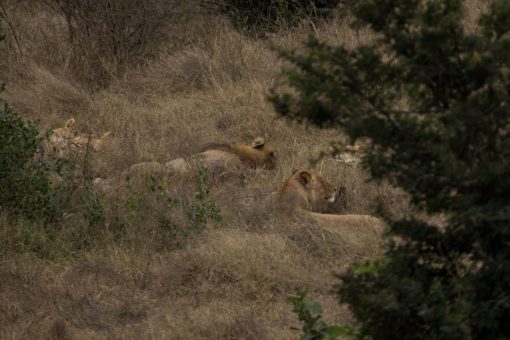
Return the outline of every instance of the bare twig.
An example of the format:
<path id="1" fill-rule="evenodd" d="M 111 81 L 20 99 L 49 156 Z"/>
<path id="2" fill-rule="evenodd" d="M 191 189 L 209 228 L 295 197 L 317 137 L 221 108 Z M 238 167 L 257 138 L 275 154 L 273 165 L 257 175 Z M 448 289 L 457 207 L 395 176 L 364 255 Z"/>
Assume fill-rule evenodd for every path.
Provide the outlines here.
<path id="1" fill-rule="evenodd" d="M 7 12 L 2 0 L 0 0 L 0 15 L 7 24 L 12 33 L 14 39 L 18 49 L 20 57 L 22 54 L 22 52 L 20 43 L 12 22 L 10 21 L 7 15 Z"/>
<path id="2" fill-rule="evenodd" d="M 84 187 L 85 183 L 85 178 L 87 174 L 88 170 L 88 160 L 90 145 L 91 138 L 91 134 L 89 132 L 84 157 L 83 156 L 82 168 L 82 172 L 80 182 L 80 188 Z"/>

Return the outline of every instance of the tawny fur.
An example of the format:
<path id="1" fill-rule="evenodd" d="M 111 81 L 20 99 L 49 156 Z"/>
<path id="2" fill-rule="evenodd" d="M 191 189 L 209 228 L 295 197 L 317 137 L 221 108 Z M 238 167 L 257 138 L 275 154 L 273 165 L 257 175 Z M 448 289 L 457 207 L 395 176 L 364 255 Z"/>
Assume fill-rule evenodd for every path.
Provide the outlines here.
<path id="1" fill-rule="evenodd" d="M 80 148 L 85 148 L 88 146 L 87 145 L 93 150 L 97 152 L 102 151 L 110 139 L 111 137 L 111 133 L 112 132 L 108 131 L 98 138 L 90 137 L 86 134 L 83 134 L 76 137 L 72 140 L 75 145 Z"/>
<path id="2" fill-rule="evenodd" d="M 76 123 L 75 119 L 71 118 L 66 123 L 64 127 L 56 128 L 52 130 L 50 135 L 48 139 L 45 143 L 45 150 L 49 156 L 64 157 L 68 154 L 70 146 L 73 140 L 78 134 L 76 127 Z"/>
<path id="3" fill-rule="evenodd" d="M 236 144 L 209 144 L 205 146 L 202 152 L 194 155 L 188 160 L 182 158 L 178 158 L 166 163 L 165 166 L 177 173 L 182 174 L 188 173 L 192 169 L 200 167 L 204 167 L 208 169 L 209 174 L 215 177 L 223 177 L 239 173 L 246 167 L 254 169 L 259 168 L 270 169 L 274 169 L 276 162 L 275 152 L 270 148 L 266 146 L 264 141 L 260 136 L 253 141 L 252 145 Z"/>
<path id="4" fill-rule="evenodd" d="M 384 222 L 374 216 L 357 214 L 342 215 L 324 214 L 311 211 L 312 207 L 321 200 L 329 200 L 336 195 L 335 187 L 322 176 L 312 171 L 296 169 L 287 180 L 282 183 L 277 191 L 271 194 L 271 201 L 274 208 L 290 222 L 311 225 L 338 236 L 334 237 L 340 240 L 342 248 L 347 255 L 362 259 L 371 257 L 380 253 L 382 248 L 382 237 L 385 227 Z"/>
<path id="5" fill-rule="evenodd" d="M 90 137 L 86 134 L 80 134 L 76 127 L 76 122 L 74 118 L 70 118 L 66 123 L 64 127 L 53 129 L 49 138 L 45 145 L 45 149 L 49 156 L 55 156 L 61 158 L 68 157 L 72 151 L 80 151 L 85 149 L 88 145 L 94 151 L 99 151 L 103 150 L 106 144 L 111 139 L 111 131 L 104 133 L 100 138 Z"/>
<path id="6" fill-rule="evenodd" d="M 290 177 L 281 183 L 277 191 L 272 194 L 272 202 L 278 210 L 291 214 L 298 210 L 311 211 L 313 205 L 321 201 L 327 201 L 335 198 L 337 191 L 333 185 L 322 176 L 312 171 L 308 171 L 300 168 L 294 170 Z"/>
<path id="7" fill-rule="evenodd" d="M 276 162 L 275 152 L 270 147 L 266 146 L 263 138 L 257 136 L 251 145 L 239 144 L 234 143 L 232 144 L 207 144 L 203 151 L 216 150 L 227 152 L 236 155 L 243 164 L 251 168 L 259 168 L 274 169 Z"/>

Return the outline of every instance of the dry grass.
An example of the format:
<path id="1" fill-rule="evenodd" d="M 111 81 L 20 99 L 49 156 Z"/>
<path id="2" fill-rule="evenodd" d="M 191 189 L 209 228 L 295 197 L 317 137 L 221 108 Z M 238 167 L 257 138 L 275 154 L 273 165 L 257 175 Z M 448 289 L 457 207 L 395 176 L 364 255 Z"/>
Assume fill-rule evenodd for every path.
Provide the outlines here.
<path id="1" fill-rule="evenodd" d="M 232 230 L 212 230 L 205 233 L 181 250 L 155 254 L 147 254 L 140 250 L 135 254 L 116 248 L 103 250 L 59 263 L 46 262 L 27 257 L 18 257 L 3 260 L 0 267 L 1 284 L 0 289 L 0 321 L 3 326 L 0 334 L 2 338 L 206 338 L 245 338 L 249 339 L 290 338 L 297 336 L 288 327 L 297 324 L 290 314 L 286 296 L 301 287 L 308 287 L 329 310 L 335 310 L 337 321 L 349 321 L 346 312 L 339 314 L 334 300 L 329 294 L 329 285 L 323 276 L 329 269 L 328 261 L 310 260 L 282 234 L 261 234 Z"/>
<path id="2" fill-rule="evenodd" d="M 260 135 L 278 152 L 278 167 L 273 171 L 248 171 L 242 183 L 213 183 L 211 195 L 222 210 L 223 223 L 209 223 L 200 230 L 190 229 L 188 213 L 194 201 L 195 177 L 162 179 L 164 190 L 154 192 L 145 181 L 131 187 L 119 182 L 100 199 L 104 219 L 91 223 L 86 211 L 96 208 L 76 192 L 68 204 L 61 223 L 49 233 L 36 224 L 0 215 L 0 234 L 5 246 L 0 261 L 0 338 L 121 339 L 158 338 L 194 339 L 209 338 L 282 339 L 297 338 L 299 333 L 288 328 L 299 325 L 286 298 L 300 288 L 307 286 L 335 322 L 351 322 L 348 312 L 339 306 L 330 290 L 334 282 L 329 273 L 340 270 L 354 261 L 343 250 L 334 233 L 307 226 L 288 225 L 272 216 L 265 206 L 266 197 L 298 166 L 310 166 L 310 161 L 339 137 L 338 132 L 297 125 L 278 118 L 266 98 L 269 88 L 280 82 L 279 73 L 283 63 L 271 49 L 271 43 L 295 48 L 307 33 L 315 34 L 322 39 L 354 46 L 373 37 L 368 31 L 356 35 L 341 21 L 279 32 L 264 41 L 253 40 L 236 33 L 220 17 L 203 17 L 190 24 L 179 48 L 172 41 L 157 59 L 142 67 L 132 68 L 106 88 L 96 92 L 86 91 L 67 66 L 62 22 L 42 7 L 17 6 L 11 12 L 23 53 L 19 53 L 11 36 L 2 55 L 7 88 L 1 97 L 27 117 L 40 120 L 40 130 L 61 126 L 69 117 L 75 117 L 79 131 L 98 133 L 111 130 L 115 138 L 104 152 L 93 155 L 91 172 L 96 177 L 113 178 L 133 164 L 146 161 L 165 161 L 195 153 L 207 142 L 248 142 Z M 389 215 L 402 216 L 409 212 L 406 196 L 388 185 L 369 182 L 366 173 L 358 167 L 350 167 L 325 157 L 314 168 L 336 184 L 347 187 L 347 206 L 332 211 L 346 213 L 372 213 L 378 200 Z M 469 9 L 477 8 L 475 2 L 470 2 Z"/>

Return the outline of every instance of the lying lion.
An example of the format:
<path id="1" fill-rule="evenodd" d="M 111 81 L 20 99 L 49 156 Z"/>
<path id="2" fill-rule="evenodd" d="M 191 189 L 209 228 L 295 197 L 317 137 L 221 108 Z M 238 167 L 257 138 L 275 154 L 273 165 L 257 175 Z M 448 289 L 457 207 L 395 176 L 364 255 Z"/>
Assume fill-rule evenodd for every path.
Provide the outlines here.
<path id="1" fill-rule="evenodd" d="M 271 203 L 278 212 L 290 221 L 302 223 L 319 227 L 331 234 L 335 234 L 335 239 L 340 240 L 342 248 L 347 254 L 360 258 L 365 258 L 378 253 L 381 245 L 381 237 L 385 227 L 384 223 L 378 218 L 368 215 L 353 214 L 341 215 L 317 213 L 312 211 L 313 206 L 321 201 L 335 202 L 338 192 L 336 188 L 322 176 L 312 171 L 299 168 L 293 171 L 289 178 L 280 185 L 278 190 L 271 195 Z"/>
<path id="2" fill-rule="evenodd" d="M 47 140 L 44 141 L 43 148 L 44 152 L 43 159 L 50 170 L 49 175 L 52 183 L 56 186 L 61 185 L 64 181 L 61 175 L 67 175 L 71 174 L 74 177 L 83 177 L 82 171 L 84 168 L 83 164 L 85 161 L 84 153 L 88 150 L 97 151 L 102 151 L 104 147 L 111 137 L 111 133 L 108 132 L 97 138 L 84 134 L 80 134 L 76 127 L 76 120 L 72 118 L 65 123 L 64 127 L 56 128 L 52 130 Z M 61 159 L 75 160 L 74 165 L 68 166 L 58 161 Z"/>
<path id="3" fill-rule="evenodd" d="M 60 158 L 65 157 L 69 150 L 69 146 L 73 143 L 73 139 L 78 136 L 78 132 L 76 128 L 76 123 L 75 119 L 69 119 L 63 127 L 53 129 L 48 139 L 45 143 L 44 147 L 47 153 L 51 156 L 56 156 Z"/>
<path id="4" fill-rule="evenodd" d="M 79 133 L 76 127 L 76 122 L 74 118 L 70 118 L 66 123 L 64 127 L 53 129 L 45 145 L 45 150 L 50 157 L 55 156 L 59 158 L 64 158 L 69 156 L 73 152 L 79 152 L 84 150 L 88 147 L 95 151 L 101 151 L 107 142 L 111 137 L 111 131 L 104 133 L 101 137 L 96 138 L 86 134 L 79 134 Z"/>
<path id="5" fill-rule="evenodd" d="M 192 168 L 204 167 L 208 169 L 209 174 L 216 177 L 230 173 L 234 173 L 245 167 L 254 169 L 258 168 L 269 169 L 274 169 L 276 164 L 276 159 L 274 151 L 269 147 L 267 147 L 263 138 L 257 136 L 251 145 L 239 144 L 209 144 L 199 153 L 194 155 L 187 160 L 180 158 L 175 159 L 165 164 L 165 168 L 172 170 L 180 174 L 188 173 Z"/>
<path id="6" fill-rule="evenodd" d="M 192 170 L 201 167 L 207 168 L 208 174 L 215 178 L 226 179 L 230 176 L 239 178 L 239 175 L 244 168 L 255 168 L 274 169 L 276 161 L 274 151 L 266 146 L 264 141 L 260 136 L 253 141 L 252 145 L 236 144 L 208 144 L 203 151 L 192 156 L 187 161 L 183 158 L 178 158 L 166 163 L 154 162 L 144 162 L 135 164 L 123 171 L 119 178 L 115 179 L 106 179 L 96 178 L 93 183 L 98 192 L 105 192 L 119 179 L 133 183 L 144 183 L 152 177 L 160 179 L 164 181 L 175 174 L 183 175 L 191 173 Z"/>

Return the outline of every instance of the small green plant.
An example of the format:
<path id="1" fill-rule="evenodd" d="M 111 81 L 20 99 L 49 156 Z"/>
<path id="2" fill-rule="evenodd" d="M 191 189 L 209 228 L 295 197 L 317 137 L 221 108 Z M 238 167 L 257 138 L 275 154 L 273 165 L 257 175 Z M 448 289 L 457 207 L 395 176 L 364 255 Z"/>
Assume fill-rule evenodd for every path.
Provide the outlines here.
<path id="1" fill-rule="evenodd" d="M 293 305 L 293 312 L 296 313 L 303 325 L 302 330 L 304 334 L 299 338 L 302 340 L 315 340 L 326 339 L 331 340 L 336 339 L 340 339 L 342 335 L 353 335 L 353 329 L 348 326 L 328 325 L 322 318 L 322 313 L 323 313 L 321 305 L 309 298 L 306 290 L 301 290 L 294 295 L 289 296 L 289 300 Z"/>
<path id="2" fill-rule="evenodd" d="M 93 225 L 97 225 L 104 222 L 104 214 L 102 205 L 98 196 L 91 187 L 89 182 L 83 189 L 82 197 L 81 197 L 83 204 L 84 210 L 83 214 L 91 226 Z"/>
<path id="3" fill-rule="evenodd" d="M 122 187 L 121 194 L 116 196 L 120 199 L 109 206 L 113 208 L 112 221 L 110 229 L 116 242 L 123 244 L 135 244 L 141 237 L 147 242 L 151 240 L 156 249 L 167 249 L 175 247 L 179 247 L 188 234 L 187 228 L 183 228 L 179 218 L 184 210 L 181 200 L 171 194 L 162 180 L 157 174 L 153 173 L 135 178 L 127 178 L 126 185 Z"/>
<path id="4" fill-rule="evenodd" d="M 174 219 L 168 215 L 164 215 L 160 220 L 160 227 L 164 230 L 169 234 L 172 239 L 178 239 L 181 233 L 181 229 Z M 163 198 L 166 203 L 166 206 L 169 211 L 171 211 L 181 206 L 181 202 L 180 199 L 171 197 L 172 196 L 165 195 Z"/>
<path id="5" fill-rule="evenodd" d="M 198 229 L 202 229 L 209 220 L 215 222 L 220 222 L 222 219 L 221 211 L 216 204 L 210 195 L 211 186 L 208 180 L 207 168 L 201 167 L 198 170 L 198 191 L 195 192 L 195 197 L 196 201 L 191 205 L 189 213 L 189 218 L 192 224 L 192 228 L 196 230 Z"/>

